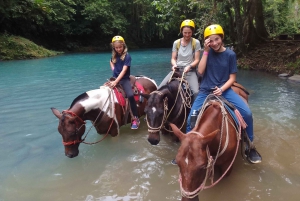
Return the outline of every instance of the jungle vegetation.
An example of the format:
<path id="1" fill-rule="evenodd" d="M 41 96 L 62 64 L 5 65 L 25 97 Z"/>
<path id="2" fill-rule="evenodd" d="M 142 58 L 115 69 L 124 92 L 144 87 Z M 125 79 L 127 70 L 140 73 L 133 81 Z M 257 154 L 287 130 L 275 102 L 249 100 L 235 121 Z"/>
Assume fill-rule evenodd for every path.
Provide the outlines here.
<path id="1" fill-rule="evenodd" d="M 193 19 L 196 24 L 196 37 L 201 40 L 203 36 L 203 31 L 205 27 L 213 23 L 221 24 L 225 31 L 226 43 L 234 45 L 237 54 L 245 54 L 251 47 L 282 34 L 292 35 L 300 32 L 300 20 L 299 10 L 300 0 L 0 0 L 0 34 L 21 36 L 47 48 L 58 50 L 77 50 L 81 47 L 88 47 L 93 46 L 101 50 L 107 49 L 113 35 L 122 35 L 130 45 L 138 47 L 170 47 L 171 42 L 178 37 L 180 23 L 186 19 Z"/>

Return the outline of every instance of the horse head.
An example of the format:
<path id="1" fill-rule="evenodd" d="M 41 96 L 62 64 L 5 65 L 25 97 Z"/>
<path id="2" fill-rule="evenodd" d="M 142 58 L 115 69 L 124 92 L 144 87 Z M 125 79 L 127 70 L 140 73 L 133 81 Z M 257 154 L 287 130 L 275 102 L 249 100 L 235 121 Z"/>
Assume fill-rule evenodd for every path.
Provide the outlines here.
<path id="1" fill-rule="evenodd" d="M 183 88 L 180 79 L 172 79 L 171 81 L 156 91 L 153 92 L 147 97 L 148 101 L 146 107 L 145 106 L 146 119 L 148 127 L 148 134 L 149 132 L 148 141 L 153 145 L 157 145 L 160 141 L 160 136 L 159 132 L 161 131 L 173 132 L 170 130 L 168 130 L 168 125 L 165 125 L 167 121 L 175 124 L 179 127 L 183 128 L 185 123 L 185 118 L 189 112 L 189 106 L 190 102 L 189 89 L 188 87 Z"/>
<path id="2" fill-rule="evenodd" d="M 145 108 L 146 119 L 148 127 L 149 137 L 148 135 L 148 140 L 152 145 L 156 145 L 160 142 L 160 137 L 159 132 L 164 125 L 166 118 L 168 108 L 168 103 L 167 90 L 159 90 L 153 92 L 145 98 L 149 99 Z"/>
<path id="3" fill-rule="evenodd" d="M 59 120 L 58 130 L 61 135 L 62 135 L 62 139 L 65 150 L 65 155 L 70 158 L 76 157 L 79 153 L 79 145 L 82 141 L 82 137 L 85 131 L 86 125 L 85 127 L 85 122 L 78 116 L 74 113 L 68 110 L 61 112 L 54 108 L 51 108 L 51 109 L 53 113 Z"/>
<path id="4" fill-rule="evenodd" d="M 182 200 L 197 201 L 199 200 L 197 194 L 201 191 L 205 184 L 207 177 L 207 171 L 209 171 L 209 157 L 207 153 L 207 147 L 209 143 L 215 138 L 219 130 L 217 130 L 205 136 L 200 133 L 195 133 L 185 134 L 178 129 L 176 125 L 170 123 L 170 125 L 173 130 L 174 134 L 180 139 L 181 145 L 177 153 L 176 157 L 176 161 L 180 171 L 179 179 L 181 191 L 183 196 Z"/>

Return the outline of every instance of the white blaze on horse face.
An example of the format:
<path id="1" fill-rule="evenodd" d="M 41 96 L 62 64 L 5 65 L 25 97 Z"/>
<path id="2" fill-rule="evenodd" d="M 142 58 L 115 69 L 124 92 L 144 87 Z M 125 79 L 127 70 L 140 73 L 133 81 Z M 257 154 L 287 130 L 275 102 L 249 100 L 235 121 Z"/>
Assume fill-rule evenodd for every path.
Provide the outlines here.
<path id="1" fill-rule="evenodd" d="M 186 156 L 185 161 L 188 166 L 188 156 Z"/>
<path id="2" fill-rule="evenodd" d="M 152 109 L 153 115 L 156 111 L 156 108 L 154 107 L 152 107 Z"/>
<path id="3" fill-rule="evenodd" d="M 100 89 L 93 90 L 86 92 L 88 94 L 89 98 L 80 102 L 80 104 L 84 107 L 86 112 L 87 112 L 93 109 L 99 109 L 103 111 L 107 111 L 107 115 L 111 118 L 114 118 L 115 114 L 114 113 L 114 104 L 110 104 L 117 102 L 117 97 L 116 99 L 115 94 L 109 87 L 103 86 L 101 86 Z"/>

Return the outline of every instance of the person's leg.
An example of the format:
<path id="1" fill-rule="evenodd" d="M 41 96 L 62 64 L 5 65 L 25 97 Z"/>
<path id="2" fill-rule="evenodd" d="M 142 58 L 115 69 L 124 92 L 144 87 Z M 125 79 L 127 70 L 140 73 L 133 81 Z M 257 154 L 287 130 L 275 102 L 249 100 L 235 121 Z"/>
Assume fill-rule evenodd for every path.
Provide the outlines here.
<path id="1" fill-rule="evenodd" d="M 162 87 L 162 86 L 167 84 L 169 80 L 173 73 L 173 71 L 169 72 L 165 78 L 163 80 L 158 87 L 158 89 Z"/>
<path id="2" fill-rule="evenodd" d="M 247 133 L 250 140 L 253 141 L 254 137 L 253 132 L 253 120 L 252 113 L 248 105 L 244 102 L 242 98 L 231 89 L 227 89 L 222 95 L 224 97 L 231 103 L 236 107 L 241 114 L 247 125 L 246 130 Z"/>
<path id="3" fill-rule="evenodd" d="M 192 96 L 192 104 L 193 102 L 196 98 L 199 92 L 199 87 L 198 78 L 196 73 L 197 72 L 193 70 L 193 71 L 188 72 L 186 75 L 186 79 L 188 82 L 193 95 Z"/>
<path id="4" fill-rule="evenodd" d="M 231 103 L 236 107 L 241 114 L 247 125 L 246 130 L 246 132 L 251 142 L 253 143 L 254 138 L 253 125 L 253 120 L 252 113 L 249 107 L 239 95 L 235 93 L 232 89 L 227 89 L 222 95 Z M 254 146 L 250 146 L 250 144 L 247 150 L 246 149 L 246 153 L 248 160 L 252 163 L 260 163 L 262 159 L 261 155 L 259 154 Z"/>
<path id="5" fill-rule="evenodd" d="M 187 120 L 187 124 L 186 133 L 190 132 L 193 128 L 191 126 L 191 116 L 194 110 L 195 110 L 199 111 L 201 108 L 207 96 L 207 94 L 199 93 L 198 94 L 191 108 L 191 110 L 188 116 Z"/>
<path id="6" fill-rule="evenodd" d="M 139 126 L 139 122 L 137 106 L 135 101 L 133 92 L 131 86 L 129 78 L 127 81 L 127 79 L 125 80 L 121 80 L 120 83 L 122 86 L 124 90 L 129 101 L 132 113 L 134 117 L 132 120 L 131 128 L 133 129 L 137 129 Z"/>

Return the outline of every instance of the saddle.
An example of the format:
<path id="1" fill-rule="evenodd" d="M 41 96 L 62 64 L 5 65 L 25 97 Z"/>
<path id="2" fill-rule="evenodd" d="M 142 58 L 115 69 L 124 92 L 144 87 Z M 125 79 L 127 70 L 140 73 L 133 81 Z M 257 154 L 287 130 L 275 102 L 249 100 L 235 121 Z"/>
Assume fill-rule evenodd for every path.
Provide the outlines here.
<path id="1" fill-rule="evenodd" d="M 123 111 L 125 115 L 125 116 L 124 122 L 126 123 L 127 122 L 128 114 L 131 113 L 130 105 L 126 96 L 126 94 L 122 86 L 118 83 L 113 89 L 119 103 L 124 109 Z M 142 85 L 138 82 L 135 81 L 141 76 L 137 76 L 130 75 L 130 81 L 134 96 L 135 101 L 143 102 L 145 100 L 141 98 L 140 93 L 144 93 L 144 89 Z M 112 81 L 116 80 L 116 78 L 115 77 L 111 77 L 104 85 L 109 82 Z"/>

